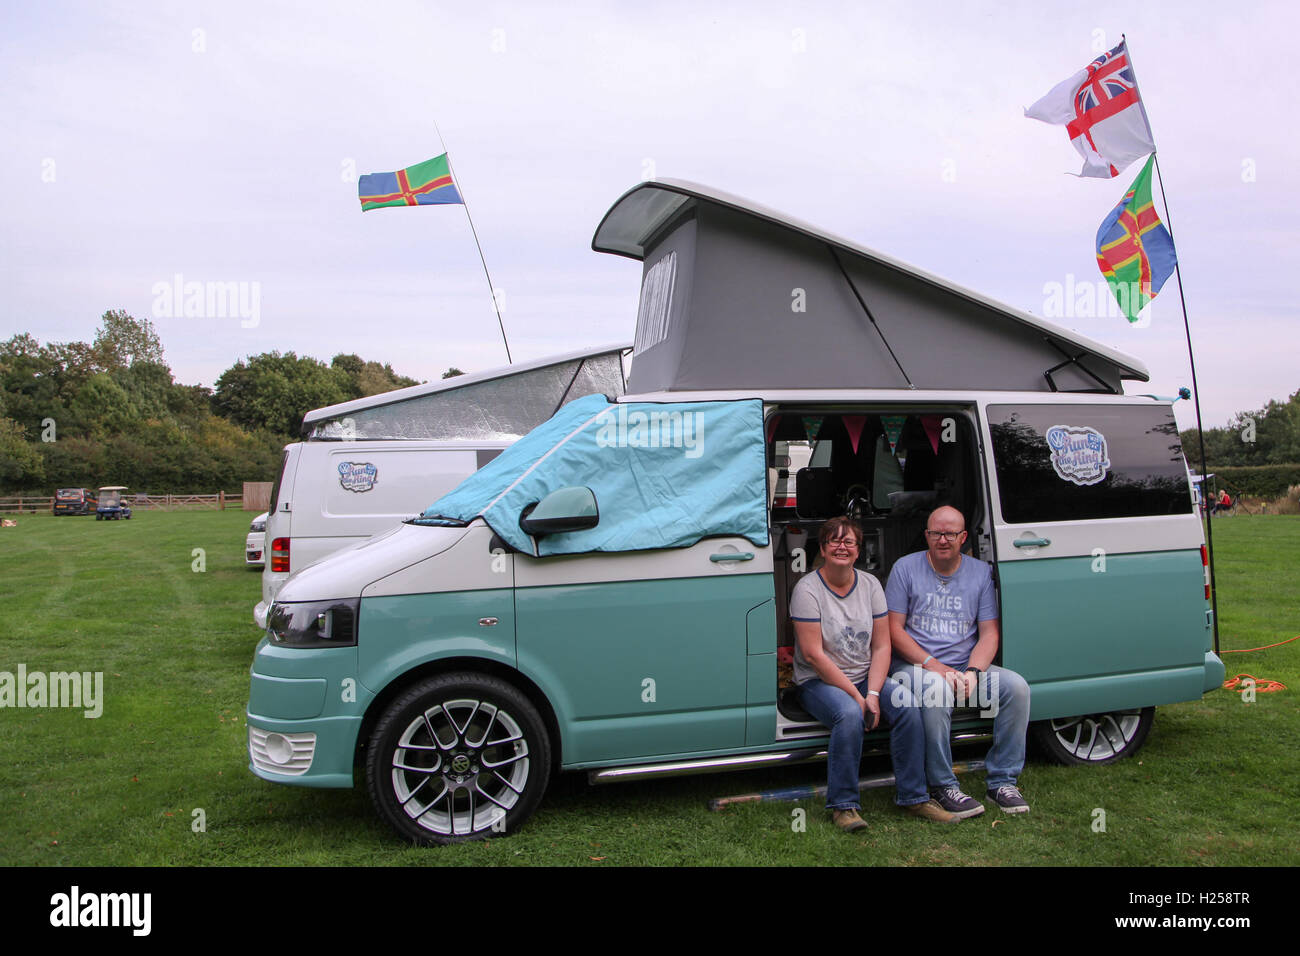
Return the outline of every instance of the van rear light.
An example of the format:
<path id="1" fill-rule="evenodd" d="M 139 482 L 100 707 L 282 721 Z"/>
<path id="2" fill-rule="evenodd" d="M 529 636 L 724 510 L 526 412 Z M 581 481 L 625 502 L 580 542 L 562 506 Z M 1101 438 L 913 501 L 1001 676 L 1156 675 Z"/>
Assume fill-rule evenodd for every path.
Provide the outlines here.
<path id="1" fill-rule="evenodd" d="M 271 559 L 271 572 L 290 573 L 290 539 L 286 537 L 273 538 L 270 551 Z"/>
<path id="2" fill-rule="evenodd" d="M 1200 548 L 1204 572 L 1204 594 L 1205 600 L 1209 601 L 1211 598 L 1210 575 L 1209 568 L 1208 551 L 1207 546 L 1203 544 Z"/>

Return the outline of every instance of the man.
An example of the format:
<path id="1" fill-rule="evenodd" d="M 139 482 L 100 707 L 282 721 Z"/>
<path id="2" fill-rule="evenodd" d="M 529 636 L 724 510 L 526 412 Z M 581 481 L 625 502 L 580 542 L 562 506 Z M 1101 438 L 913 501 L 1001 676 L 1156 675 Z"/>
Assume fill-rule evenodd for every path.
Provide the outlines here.
<path id="1" fill-rule="evenodd" d="M 932 796 L 942 807 L 962 819 L 984 813 L 985 805 L 962 792 L 952 768 L 950 737 L 951 711 L 956 703 L 976 702 L 994 712 L 994 741 L 986 759 L 987 795 L 1006 813 L 1025 813 L 1030 808 L 1015 784 L 1024 764 L 1030 696 L 1028 685 L 1018 673 L 993 665 L 1000 641 L 998 613 L 990 566 L 960 552 L 967 536 L 962 513 L 945 505 L 930 513 L 926 529 L 927 550 L 907 555 L 895 564 L 885 591 L 894 661 L 893 677 L 909 688 L 921 707 L 926 743 L 926 778 Z"/>
<path id="2" fill-rule="evenodd" d="M 829 728 L 827 804 L 835 825 L 848 833 L 868 827 L 861 817 L 858 786 L 864 730 L 873 730 L 883 717 L 891 726 L 890 743 L 896 782 L 896 803 L 912 816 L 938 822 L 956 822 L 957 818 L 940 807 L 927 793 L 924 765 L 925 742 L 921 716 L 908 690 L 889 679 L 890 639 L 884 593 L 874 576 L 856 569 L 861 542 L 861 531 L 847 516 L 828 519 L 818 536 L 825 565 L 800 579 L 793 592 L 789 609 L 796 631 L 794 674 L 804 709 Z"/>

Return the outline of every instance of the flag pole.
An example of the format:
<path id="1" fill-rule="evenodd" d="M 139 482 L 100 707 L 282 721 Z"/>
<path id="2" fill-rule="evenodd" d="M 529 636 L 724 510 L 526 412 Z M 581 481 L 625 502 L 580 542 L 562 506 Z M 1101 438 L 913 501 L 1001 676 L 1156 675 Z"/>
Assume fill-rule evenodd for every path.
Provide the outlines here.
<path id="1" fill-rule="evenodd" d="M 494 287 L 469 210 L 464 188 L 458 176 L 454 173 L 449 154 L 435 120 L 433 124 L 444 153 L 447 157 L 448 167 L 461 198 L 486 277 L 506 352 L 508 364 L 513 364 L 511 354 Z"/>
<path id="2" fill-rule="evenodd" d="M 1205 521 L 1210 593 L 1214 635 L 1214 652 L 1219 653 L 1219 622 L 1217 608 L 1217 595 L 1212 534 L 1212 513 L 1206 500 L 1208 489 L 1208 472 L 1201 412 L 1193 349 L 1178 256 L 1175 254 L 1175 277 L 1177 282 L 1184 323 L 1190 365 L 1202 479 L 1200 496 L 1202 506 L 1205 510 Z M 1159 164 L 1158 149 L 1153 152 L 1155 170 L 1165 214 L 1165 224 L 1176 251 L 1177 246 Z M 1139 103 L 1150 131 L 1151 125 L 1136 77 L 1136 71 L 1131 51 L 1127 46 L 1126 34 L 1121 34 Z"/>

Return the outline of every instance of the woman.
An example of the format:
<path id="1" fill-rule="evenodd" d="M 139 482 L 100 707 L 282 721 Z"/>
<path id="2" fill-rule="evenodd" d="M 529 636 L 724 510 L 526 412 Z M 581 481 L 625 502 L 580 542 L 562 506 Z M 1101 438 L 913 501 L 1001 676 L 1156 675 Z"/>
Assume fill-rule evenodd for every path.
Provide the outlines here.
<path id="1" fill-rule="evenodd" d="M 818 539 L 825 566 L 803 577 L 795 587 L 789 604 L 796 635 L 794 674 L 804 708 L 829 729 L 827 807 L 837 828 L 853 833 L 868 826 L 861 817 L 858 782 L 864 731 L 874 730 L 883 720 L 890 726 L 890 747 L 896 781 L 896 803 L 912 815 L 937 822 L 956 822 L 957 818 L 928 797 L 924 771 L 924 739 L 920 711 L 909 689 L 889 679 L 890 639 L 883 588 L 872 575 L 855 569 L 861 545 L 861 530 L 846 516 L 829 519 L 822 527 Z"/>

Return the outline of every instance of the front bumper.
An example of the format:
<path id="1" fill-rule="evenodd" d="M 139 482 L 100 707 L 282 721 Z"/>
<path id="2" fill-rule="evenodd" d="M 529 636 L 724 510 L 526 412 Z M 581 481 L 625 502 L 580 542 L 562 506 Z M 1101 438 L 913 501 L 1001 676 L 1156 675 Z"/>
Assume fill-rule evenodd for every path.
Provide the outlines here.
<path id="1" fill-rule="evenodd" d="M 247 711 L 249 770 L 258 777 L 274 782 L 306 787 L 347 788 L 353 787 L 353 765 L 360 724 L 373 695 L 357 681 L 357 647 L 308 649 L 276 646 L 265 637 L 258 644 L 250 674 L 250 687 Z"/>

